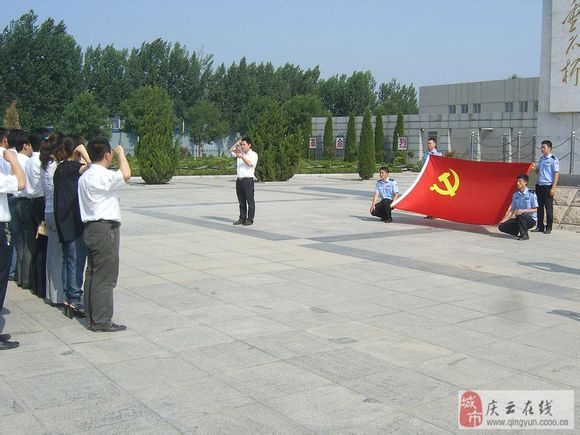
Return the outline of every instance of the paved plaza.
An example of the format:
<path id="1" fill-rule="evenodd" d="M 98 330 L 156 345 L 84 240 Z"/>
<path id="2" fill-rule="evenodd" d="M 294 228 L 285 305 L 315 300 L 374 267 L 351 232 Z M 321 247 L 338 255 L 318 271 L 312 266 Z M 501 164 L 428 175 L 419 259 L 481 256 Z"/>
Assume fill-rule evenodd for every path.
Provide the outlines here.
<path id="1" fill-rule="evenodd" d="M 532 233 L 530 241 L 516 241 L 492 227 L 465 225 L 394 211 L 394 223 L 386 224 L 368 214 L 375 181 L 360 181 L 356 175 L 295 176 L 290 182 L 256 184 L 257 213 L 254 227 L 232 226 L 238 217 L 234 177 L 175 177 L 169 185 L 147 186 L 135 178 L 122 192 L 121 272 L 115 295 L 115 322 L 128 325 L 127 332 L 95 333 L 87 331 L 82 320 L 71 320 L 30 293 L 9 283 L 5 329 L 22 345 L 17 349 L 0 353 L 0 433 L 18 433 L 417 433 L 456 432 L 458 389 L 572 390 L 580 386 L 580 233 L 555 231 L 550 235 Z M 393 174 L 403 192 L 414 181 L 414 174 Z M 485 187 L 476 201 L 485 200 Z"/>

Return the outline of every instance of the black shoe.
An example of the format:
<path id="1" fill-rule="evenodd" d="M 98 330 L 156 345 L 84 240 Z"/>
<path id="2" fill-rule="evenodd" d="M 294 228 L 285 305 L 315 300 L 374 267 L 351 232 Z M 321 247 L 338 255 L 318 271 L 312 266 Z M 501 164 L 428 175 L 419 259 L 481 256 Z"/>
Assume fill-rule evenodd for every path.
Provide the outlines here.
<path id="1" fill-rule="evenodd" d="M 434 217 L 429 215 L 428 215 L 423 218 L 425 219 L 432 219 L 430 220 L 434 219 Z"/>
<path id="2" fill-rule="evenodd" d="M 239 219 L 239 220 L 233 223 L 233 225 L 244 225 L 246 221 L 242 219 Z"/>
<path id="3" fill-rule="evenodd" d="M 517 237 L 517 240 L 529 240 L 529 235 L 525 234 L 527 235 L 522 235 Z"/>
<path id="4" fill-rule="evenodd" d="M 536 228 L 532 230 L 530 231 L 532 232 L 544 232 L 544 229 Z"/>
<path id="5" fill-rule="evenodd" d="M 241 225 L 246 226 L 254 225 L 253 224 L 253 220 L 247 220 Z"/>
<path id="6" fill-rule="evenodd" d="M 551 229 L 546 229 L 544 232 L 544 234 L 551 234 Z"/>
<path id="7" fill-rule="evenodd" d="M 0 334 L 0 342 L 6 342 L 10 340 L 11 336 L 10 334 Z"/>
<path id="8" fill-rule="evenodd" d="M 101 327 L 93 326 L 89 329 L 92 331 L 95 332 L 117 332 L 126 330 L 128 328 L 124 325 L 120 325 L 113 323 L 109 326 Z"/>
<path id="9" fill-rule="evenodd" d="M 83 318 L 85 317 L 83 305 L 79 303 L 75 304 L 72 304 L 65 301 L 63 305 L 63 312 L 67 317 L 71 319 L 76 317 L 77 318 Z"/>
<path id="10" fill-rule="evenodd" d="M 13 349 L 19 347 L 19 342 L 15 341 L 3 341 L 5 342 L 0 342 L 0 351 L 2 350 L 6 350 Z"/>
<path id="11" fill-rule="evenodd" d="M 393 221 L 393 219 L 391 218 L 387 218 L 383 220 L 385 223 L 392 223 Z"/>

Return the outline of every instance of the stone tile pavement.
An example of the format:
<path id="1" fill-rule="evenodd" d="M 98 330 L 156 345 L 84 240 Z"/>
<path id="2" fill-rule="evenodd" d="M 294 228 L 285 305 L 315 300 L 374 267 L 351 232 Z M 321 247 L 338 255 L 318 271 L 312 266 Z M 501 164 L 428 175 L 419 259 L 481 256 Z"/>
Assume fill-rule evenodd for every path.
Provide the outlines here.
<path id="1" fill-rule="evenodd" d="M 374 182 L 358 180 L 355 176 L 298 176 L 286 183 L 256 184 L 257 218 L 254 227 L 233 227 L 237 208 L 233 177 L 175 177 L 169 185 L 146 186 L 136 179 L 122 191 L 121 273 L 115 299 L 115 320 L 128 325 L 128 331 L 114 334 L 91 333 L 28 292 L 9 284 L 5 329 L 21 342 L 21 348 L 0 353 L 0 433 L 416 433 L 457 432 L 457 393 L 458 389 L 574 389 L 580 386 L 580 233 L 555 231 L 550 236 L 533 234 L 530 241 L 518 242 L 489 227 L 463 225 L 440 220 L 427 221 L 413 214 L 395 212 L 393 224 L 385 224 L 367 214 Z M 409 187 L 414 176 L 395 174 L 401 188 Z"/>

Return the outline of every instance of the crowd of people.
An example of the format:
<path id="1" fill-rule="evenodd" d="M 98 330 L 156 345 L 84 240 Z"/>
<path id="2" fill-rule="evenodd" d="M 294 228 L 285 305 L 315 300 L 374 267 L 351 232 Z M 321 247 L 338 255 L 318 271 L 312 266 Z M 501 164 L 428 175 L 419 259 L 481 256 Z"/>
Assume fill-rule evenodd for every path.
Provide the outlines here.
<path id="1" fill-rule="evenodd" d="M 119 267 L 119 242 L 120 212 L 118 190 L 131 178 L 131 171 L 122 147 L 118 145 L 113 151 L 107 139 L 100 137 L 92 138 L 85 148 L 85 139 L 78 135 L 70 135 L 39 129 L 28 133 L 18 129 L 0 129 L 0 251 L 0 309 L 3 308 L 8 281 L 13 280 L 18 287 L 29 290 L 52 306 L 58 308 L 69 318 L 84 318 L 87 329 L 94 331 L 112 332 L 124 330 L 126 326 L 113 323 L 113 290 L 116 285 Z M 20 345 L 8 334 L 3 334 L 4 320 L 3 310 L 0 314 L 0 350 L 12 349 Z M 113 154 L 117 157 L 119 168 L 116 172 L 108 170 L 113 161 Z"/>

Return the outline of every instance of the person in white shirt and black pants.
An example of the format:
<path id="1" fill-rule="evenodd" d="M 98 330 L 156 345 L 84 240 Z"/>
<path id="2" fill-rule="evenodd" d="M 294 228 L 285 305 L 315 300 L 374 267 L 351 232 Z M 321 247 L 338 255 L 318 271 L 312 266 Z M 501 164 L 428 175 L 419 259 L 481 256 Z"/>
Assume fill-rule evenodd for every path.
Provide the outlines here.
<path id="1" fill-rule="evenodd" d="M 12 241 L 9 223 L 11 219 L 7 198 L 7 194 L 13 194 L 26 188 L 26 181 L 24 172 L 18 162 L 16 154 L 6 150 L 0 146 L 0 158 L 8 162 L 11 168 L 12 175 L 0 171 L 0 350 L 6 350 L 18 347 L 20 343 L 13 341 L 9 341 L 11 338 L 9 334 L 3 334 L 4 320 L 3 306 L 6 293 L 13 251 Z"/>
<path id="2" fill-rule="evenodd" d="M 118 190 L 129 181 L 132 174 L 123 149 L 119 144 L 112 152 L 108 139 L 98 136 L 87 143 L 87 151 L 92 164 L 81 176 L 78 183 L 80 214 L 84 224 L 83 239 L 86 247 L 87 265 L 84 286 L 84 304 L 87 330 L 103 332 L 113 332 L 126 330 L 126 326 L 112 323 L 114 309 L 113 302 L 113 290 L 116 286 L 119 270 L 119 253 L 121 216 Z M 116 172 L 108 170 L 113 160 L 113 155 L 117 156 L 119 168 Z"/>
<path id="3" fill-rule="evenodd" d="M 240 212 L 238 221 L 234 222 L 234 225 L 241 225 L 248 226 L 253 224 L 255 213 L 254 186 L 254 180 L 255 170 L 258 160 L 258 154 L 251 149 L 252 143 L 251 138 L 245 137 L 236 142 L 230 149 L 232 156 L 237 158 L 237 170 L 236 191 L 239 204 L 239 208 Z"/>

